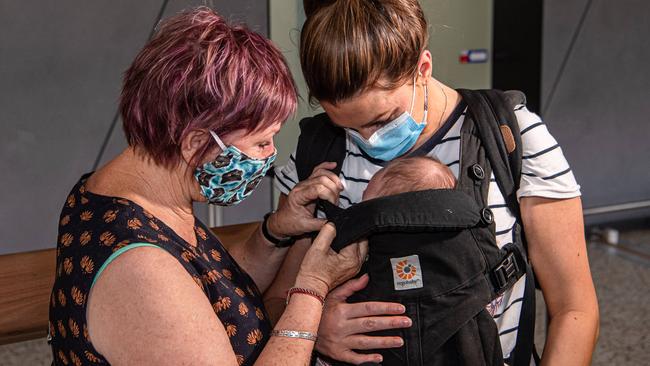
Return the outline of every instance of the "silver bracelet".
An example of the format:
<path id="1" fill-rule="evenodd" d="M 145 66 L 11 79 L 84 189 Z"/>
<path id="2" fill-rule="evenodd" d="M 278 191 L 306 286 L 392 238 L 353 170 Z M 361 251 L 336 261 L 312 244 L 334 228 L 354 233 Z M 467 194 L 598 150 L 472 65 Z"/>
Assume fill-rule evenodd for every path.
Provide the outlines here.
<path id="1" fill-rule="evenodd" d="M 296 338 L 303 339 L 316 342 L 317 338 L 317 335 L 313 333 L 301 331 L 287 330 L 271 330 L 271 336 L 275 336 L 292 338 Z"/>

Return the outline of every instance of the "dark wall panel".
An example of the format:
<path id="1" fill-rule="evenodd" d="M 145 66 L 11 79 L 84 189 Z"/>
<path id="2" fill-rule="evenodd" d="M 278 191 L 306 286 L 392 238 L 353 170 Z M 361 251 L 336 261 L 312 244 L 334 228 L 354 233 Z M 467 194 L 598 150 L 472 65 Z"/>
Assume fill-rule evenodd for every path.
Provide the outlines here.
<path id="1" fill-rule="evenodd" d="M 504 90 L 520 90 L 526 93 L 528 109 L 539 112 L 541 85 L 543 0 L 529 0 L 525 1 L 513 0 L 494 0 L 493 62 L 492 69 L 493 88 Z"/>

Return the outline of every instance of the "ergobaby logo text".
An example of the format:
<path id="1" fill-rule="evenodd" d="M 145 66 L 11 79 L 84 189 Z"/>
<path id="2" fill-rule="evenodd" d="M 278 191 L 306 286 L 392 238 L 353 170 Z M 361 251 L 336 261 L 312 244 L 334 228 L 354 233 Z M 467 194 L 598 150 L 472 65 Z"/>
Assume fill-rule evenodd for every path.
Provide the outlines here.
<path id="1" fill-rule="evenodd" d="M 416 254 L 410 256 L 390 259 L 393 274 L 394 284 L 394 290 L 403 290 L 414 289 L 423 287 L 422 274 L 419 258 Z"/>

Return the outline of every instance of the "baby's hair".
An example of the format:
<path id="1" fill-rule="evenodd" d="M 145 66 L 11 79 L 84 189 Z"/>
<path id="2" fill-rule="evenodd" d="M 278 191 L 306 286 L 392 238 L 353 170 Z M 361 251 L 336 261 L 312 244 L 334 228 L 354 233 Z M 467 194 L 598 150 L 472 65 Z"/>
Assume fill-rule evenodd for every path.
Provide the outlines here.
<path id="1" fill-rule="evenodd" d="M 397 159 L 376 173 L 370 184 L 378 184 L 378 189 L 375 189 L 375 197 L 385 196 L 414 191 L 418 191 L 432 189 L 453 189 L 456 184 L 456 180 L 451 170 L 437 159 L 426 156 L 417 156 Z"/>

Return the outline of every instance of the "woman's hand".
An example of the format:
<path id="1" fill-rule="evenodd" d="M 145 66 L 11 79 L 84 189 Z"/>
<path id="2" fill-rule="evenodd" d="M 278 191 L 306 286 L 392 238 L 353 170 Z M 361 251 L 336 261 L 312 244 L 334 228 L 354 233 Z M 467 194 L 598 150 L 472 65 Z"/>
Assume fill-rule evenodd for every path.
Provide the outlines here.
<path id="1" fill-rule="evenodd" d="M 368 241 L 364 240 L 347 246 L 337 253 L 330 248 L 331 243 L 336 235 L 336 229 L 332 223 L 324 225 L 319 234 L 314 240 L 304 258 L 297 276 L 295 286 L 312 289 L 325 296 L 330 290 L 358 273 L 363 262 L 368 252 Z"/>
<path id="2" fill-rule="evenodd" d="M 343 186 L 338 176 L 330 170 L 336 167 L 336 162 L 327 162 L 317 165 L 308 179 L 300 182 L 291 190 L 285 200 L 282 201 L 277 212 L 270 216 L 267 224 L 268 229 L 272 235 L 278 238 L 292 236 L 296 236 L 320 230 L 326 222 L 326 220 L 314 218 L 315 205 L 318 199 L 326 200 L 334 204 L 338 203 L 339 194 L 343 190 Z"/>
<path id="3" fill-rule="evenodd" d="M 393 348 L 402 347 L 403 341 L 400 337 L 382 336 L 370 336 L 363 333 L 389 329 L 404 328 L 411 327 L 412 321 L 406 316 L 396 316 L 405 312 L 404 306 L 398 303 L 378 302 L 346 303 L 347 298 L 367 285 L 369 278 L 367 274 L 347 282 L 331 292 L 327 297 L 318 333 L 319 335 L 316 345 L 316 349 L 323 354 L 340 361 L 355 364 L 370 362 L 378 363 L 382 361 L 381 354 L 361 354 L 352 350 L 363 350 Z"/>

